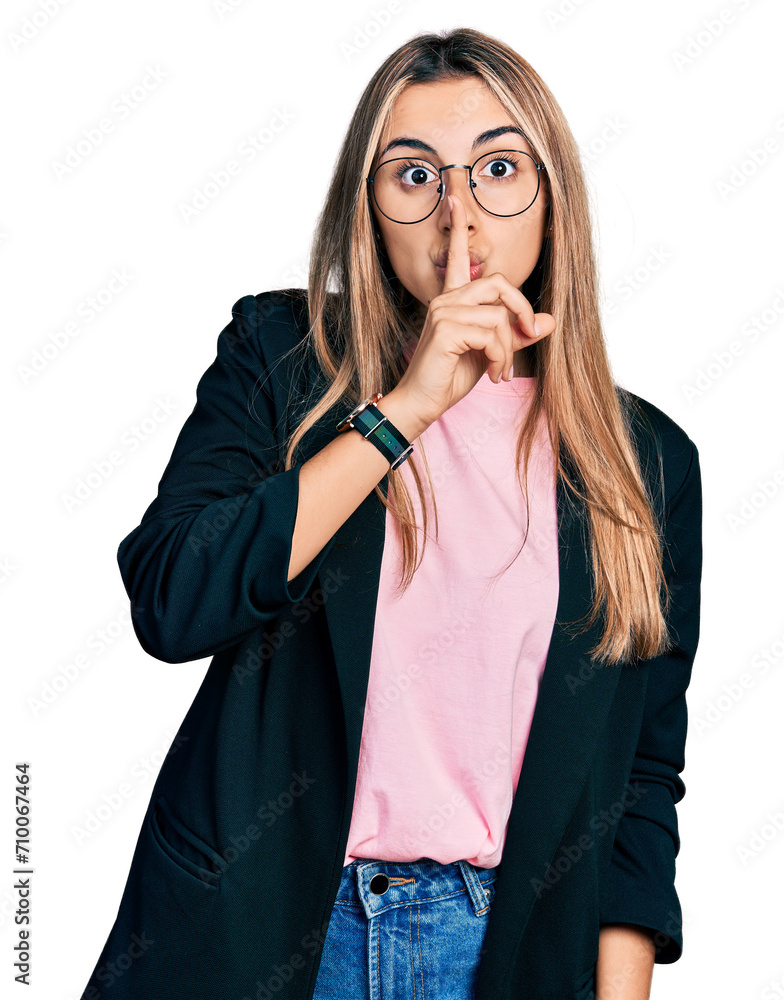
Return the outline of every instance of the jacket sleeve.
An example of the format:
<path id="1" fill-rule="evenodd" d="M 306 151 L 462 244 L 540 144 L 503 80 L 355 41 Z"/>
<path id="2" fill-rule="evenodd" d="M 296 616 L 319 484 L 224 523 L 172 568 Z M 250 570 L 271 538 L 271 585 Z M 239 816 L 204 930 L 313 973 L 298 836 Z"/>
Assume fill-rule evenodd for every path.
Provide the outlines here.
<path id="1" fill-rule="evenodd" d="M 302 599 L 311 587 L 331 541 L 296 578 L 286 582 L 298 504 L 299 464 L 283 472 L 282 452 L 274 429 L 287 423 L 288 414 L 280 413 L 288 386 L 276 394 L 269 384 L 273 368 L 277 380 L 286 380 L 283 355 L 292 344 L 290 306 L 276 307 L 270 298 L 259 304 L 255 296 L 245 296 L 232 307 L 232 320 L 218 336 L 216 358 L 197 384 L 195 406 L 182 428 L 158 487 L 158 494 L 138 525 L 119 545 L 117 556 L 123 583 L 130 598 L 133 625 L 141 646 L 151 655 L 171 664 L 203 658 L 237 643 L 287 606 Z"/>
<path id="2" fill-rule="evenodd" d="M 691 441 L 692 454 L 686 478 L 670 500 L 666 516 L 664 570 L 672 601 L 667 621 L 675 644 L 669 653 L 646 661 L 649 668 L 642 724 L 630 778 L 630 786 L 637 794 L 618 822 L 610 864 L 600 890 L 600 923 L 631 923 L 654 932 L 655 963 L 668 964 L 678 961 L 682 952 L 682 913 L 675 885 L 675 862 L 680 846 L 675 806 L 685 795 L 685 785 L 679 776 L 684 768 L 687 727 L 687 706 L 685 696 L 698 643 L 702 557 L 702 497 L 698 450 Z"/>

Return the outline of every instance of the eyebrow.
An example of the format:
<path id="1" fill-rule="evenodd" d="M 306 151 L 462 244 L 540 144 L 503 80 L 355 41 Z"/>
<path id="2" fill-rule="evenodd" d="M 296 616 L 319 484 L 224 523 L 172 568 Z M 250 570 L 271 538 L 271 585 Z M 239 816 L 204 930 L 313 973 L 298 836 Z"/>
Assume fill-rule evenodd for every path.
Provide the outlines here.
<path id="1" fill-rule="evenodd" d="M 403 136 L 392 139 L 379 153 L 379 159 L 384 157 L 390 150 L 400 147 L 407 147 L 420 150 L 434 156 L 438 155 L 436 150 L 427 143 L 419 139 Z M 506 134 L 512 133 L 517 134 L 527 139 L 522 129 L 513 125 L 505 125 L 482 132 L 474 139 L 471 148 L 472 153 L 481 146 Z"/>

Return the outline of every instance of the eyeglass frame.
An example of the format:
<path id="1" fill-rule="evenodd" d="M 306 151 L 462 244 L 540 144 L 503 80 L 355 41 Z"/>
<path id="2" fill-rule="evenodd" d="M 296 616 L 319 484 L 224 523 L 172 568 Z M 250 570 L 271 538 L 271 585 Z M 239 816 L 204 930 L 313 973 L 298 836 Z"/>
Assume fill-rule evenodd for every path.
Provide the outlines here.
<path id="1" fill-rule="evenodd" d="M 366 177 L 366 181 L 373 192 L 373 200 L 377 208 L 385 218 L 402 225 L 417 224 L 430 217 L 436 210 L 443 199 L 446 188 L 442 176 L 443 171 L 455 168 L 464 168 L 468 170 L 469 189 L 477 204 L 484 211 L 497 217 L 504 218 L 510 218 L 518 216 L 531 208 L 535 202 L 540 188 L 541 170 L 547 171 L 545 164 L 537 162 L 531 154 L 519 149 L 508 148 L 496 150 L 480 155 L 472 165 L 458 163 L 438 168 L 433 162 L 422 157 L 410 156 L 392 158 L 385 160 L 376 167 L 372 174 Z M 439 188 L 438 197 L 432 210 L 421 219 L 410 222 L 403 222 L 392 218 L 382 211 L 377 199 L 374 183 L 374 179 L 379 169 L 387 163 L 410 159 L 420 159 L 432 166 L 439 176 Z M 479 161 L 487 157 L 504 152 L 515 152 L 531 158 L 537 169 L 537 187 L 535 195 L 527 207 L 519 212 L 506 215 L 492 212 L 481 203 L 474 192 L 475 183 L 472 176 L 473 169 Z"/>

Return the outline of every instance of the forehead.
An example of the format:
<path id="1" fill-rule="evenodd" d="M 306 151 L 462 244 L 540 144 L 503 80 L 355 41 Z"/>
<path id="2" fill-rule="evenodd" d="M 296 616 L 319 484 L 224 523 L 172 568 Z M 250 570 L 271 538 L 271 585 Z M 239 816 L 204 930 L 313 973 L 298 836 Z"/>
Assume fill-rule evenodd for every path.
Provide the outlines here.
<path id="1" fill-rule="evenodd" d="M 503 109 L 481 79 L 472 77 L 411 84 L 398 96 L 393 108 L 393 120 L 402 121 L 417 121 L 434 113 L 449 116 L 449 124 L 453 125 L 483 111 L 503 112 Z"/>
<path id="2" fill-rule="evenodd" d="M 412 138 L 430 145 L 445 162 L 470 156 L 475 140 L 482 132 L 516 124 L 503 106 L 479 78 L 468 78 L 411 84 L 397 98 L 378 148 L 376 159 L 407 155 L 411 148 L 399 144 L 384 153 L 385 148 L 389 143 L 401 138 Z M 531 153 L 531 148 L 523 135 L 508 133 L 492 141 L 486 148 L 514 148 Z"/>

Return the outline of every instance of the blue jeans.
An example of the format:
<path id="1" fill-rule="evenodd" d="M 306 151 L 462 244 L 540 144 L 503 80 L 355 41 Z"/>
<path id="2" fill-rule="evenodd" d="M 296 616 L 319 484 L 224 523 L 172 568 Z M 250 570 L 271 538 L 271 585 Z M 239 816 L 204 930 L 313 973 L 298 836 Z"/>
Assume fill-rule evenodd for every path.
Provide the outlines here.
<path id="1" fill-rule="evenodd" d="M 473 1000 L 478 966 L 495 888 L 496 868 L 479 868 L 464 860 L 443 865 L 427 857 L 414 862 L 393 862 L 360 858 L 345 866 L 324 943 L 313 1000 L 420 1000 L 424 997 L 442 1000 Z"/>

